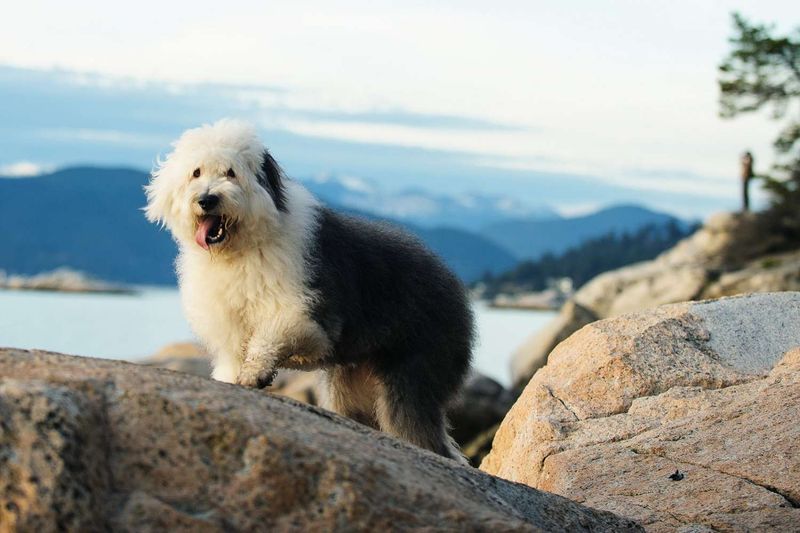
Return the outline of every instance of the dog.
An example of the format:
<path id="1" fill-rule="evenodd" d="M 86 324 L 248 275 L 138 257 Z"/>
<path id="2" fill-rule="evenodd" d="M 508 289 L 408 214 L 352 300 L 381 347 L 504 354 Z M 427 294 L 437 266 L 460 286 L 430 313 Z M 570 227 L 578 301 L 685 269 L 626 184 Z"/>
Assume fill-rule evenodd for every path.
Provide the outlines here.
<path id="1" fill-rule="evenodd" d="M 159 160 L 145 189 L 147 198 L 146 217 L 170 230 L 179 249 L 176 265 L 184 311 L 194 331 L 213 357 L 213 379 L 259 389 L 269 385 L 278 368 L 323 369 L 324 407 L 449 458 L 465 461 L 447 432 L 445 408 L 463 384 L 470 367 L 474 330 L 471 306 L 461 281 L 430 251 L 415 238 L 391 225 L 341 214 L 321 204 L 302 185 L 288 178 L 258 137 L 254 127 L 243 121 L 225 119 L 184 132 L 164 161 Z"/>

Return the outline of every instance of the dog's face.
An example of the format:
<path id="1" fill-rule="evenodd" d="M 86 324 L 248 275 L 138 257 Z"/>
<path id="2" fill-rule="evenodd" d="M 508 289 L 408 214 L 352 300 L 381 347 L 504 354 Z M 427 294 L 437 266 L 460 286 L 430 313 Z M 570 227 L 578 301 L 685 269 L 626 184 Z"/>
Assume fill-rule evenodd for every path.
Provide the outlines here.
<path id="1" fill-rule="evenodd" d="M 221 251 L 229 248 L 259 228 L 262 234 L 280 223 L 281 212 L 286 211 L 286 201 L 280 169 L 259 140 L 253 127 L 245 123 L 232 120 L 222 120 L 214 124 L 188 130 L 173 144 L 174 149 L 152 174 L 152 178 L 146 189 L 148 204 L 145 210 L 148 219 L 166 225 L 182 246 L 198 246 L 207 250 Z"/>

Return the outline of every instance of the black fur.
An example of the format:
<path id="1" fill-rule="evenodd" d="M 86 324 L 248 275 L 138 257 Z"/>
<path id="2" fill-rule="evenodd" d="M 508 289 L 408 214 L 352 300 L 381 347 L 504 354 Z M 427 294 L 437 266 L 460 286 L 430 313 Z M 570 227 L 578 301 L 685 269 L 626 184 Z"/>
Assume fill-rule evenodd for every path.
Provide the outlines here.
<path id="1" fill-rule="evenodd" d="M 287 211 L 285 190 L 283 182 L 283 171 L 269 152 L 265 150 L 262 159 L 261 171 L 257 177 L 260 185 L 268 192 L 278 210 L 283 212 Z"/>
<path id="2" fill-rule="evenodd" d="M 474 334 L 473 317 L 465 289 L 459 279 L 431 252 L 415 238 L 392 226 L 343 215 L 326 208 L 320 208 L 315 244 L 310 253 L 312 272 L 310 286 L 318 295 L 311 316 L 326 332 L 333 345 L 332 364 L 356 366 L 366 364 L 383 384 L 388 410 L 399 425 L 409 428 L 419 427 L 421 433 L 440 434 L 446 439 L 444 415 L 445 406 L 459 390 L 469 369 Z M 434 436 L 426 441 L 424 435 L 415 442 L 444 455 L 451 455 L 442 439 Z"/>

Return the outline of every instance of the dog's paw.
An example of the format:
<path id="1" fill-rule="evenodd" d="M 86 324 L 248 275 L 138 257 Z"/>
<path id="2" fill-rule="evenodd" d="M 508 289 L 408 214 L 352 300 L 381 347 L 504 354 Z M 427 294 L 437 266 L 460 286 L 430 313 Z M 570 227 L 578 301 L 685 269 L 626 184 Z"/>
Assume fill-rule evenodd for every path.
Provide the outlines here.
<path id="1" fill-rule="evenodd" d="M 236 379 L 236 384 L 247 387 L 261 389 L 271 385 L 277 373 L 277 371 L 270 369 L 249 368 L 246 364 L 240 371 Z"/>

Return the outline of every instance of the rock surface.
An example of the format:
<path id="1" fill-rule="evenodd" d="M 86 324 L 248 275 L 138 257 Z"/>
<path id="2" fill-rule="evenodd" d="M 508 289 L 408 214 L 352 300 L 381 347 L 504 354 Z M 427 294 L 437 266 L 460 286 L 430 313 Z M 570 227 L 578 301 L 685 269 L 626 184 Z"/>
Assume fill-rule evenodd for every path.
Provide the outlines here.
<path id="1" fill-rule="evenodd" d="M 800 291 L 800 253 L 796 252 L 766 256 L 750 262 L 742 269 L 731 272 L 723 273 L 719 278 L 704 289 L 701 297 L 706 299 L 738 294 L 757 292 Z"/>
<path id="2" fill-rule="evenodd" d="M 511 360 L 511 373 L 512 379 L 518 391 L 536 371 L 547 363 L 548 354 L 560 343 L 575 331 L 588 324 L 597 320 L 598 316 L 588 309 L 578 304 L 573 300 L 569 300 L 561 309 L 557 317 L 540 330 L 515 351 Z"/>
<path id="3" fill-rule="evenodd" d="M 488 451 L 495 431 L 517 397 L 497 382 L 485 376 L 475 373 L 467 381 L 462 392 L 448 410 L 448 417 L 451 427 L 450 434 L 462 448 L 467 457 L 474 466 L 478 466 Z M 204 350 L 196 343 L 187 342 L 167 345 L 156 354 L 139 363 L 187 373 L 208 378 L 211 370 L 208 357 Z M 321 398 L 320 373 L 285 369 L 279 372 L 273 384 L 266 392 L 290 398 L 310 405 L 319 406 Z"/>
<path id="4" fill-rule="evenodd" d="M 192 376 L 139 365 L 38 352 L 6 349 L 0 352 L 0 531 L 189 531 L 441 529 L 487 531 L 523 531 L 578 530 L 613 531 L 637 530 L 630 521 L 464 467 L 332 414 L 287 400 Z"/>
<path id="5" fill-rule="evenodd" d="M 322 393 L 320 382 L 321 378 L 319 371 L 307 371 L 283 369 L 279 372 L 274 381 L 272 386 L 265 391 L 274 394 L 290 398 L 300 402 L 315 406 L 319 406 L 322 399 L 321 395 Z"/>
<path id="6" fill-rule="evenodd" d="M 538 369 L 546 362 L 548 355 L 559 339 L 564 339 L 582 327 L 591 316 L 597 319 L 608 318 L 672 303 L 755 292 L 800 290 L 800 252 L 769 256 L 764 253 L 776 244 L 765 236 L 753 214 L 722 213 L 714 216 L 699 230 L 653 260 L 601 274 L 577 291 L 571 303 L 565 304 L 559 316 L 549 327 L 533 336 L 516 352 L 512 361 L 512 381 L 516 387 L 524 386 Z"/>
<path id="7" fill-rule="evenodd" d="M 461 448 L 462 452 L 473 466 L 477 467 L 489 451 L 495 432 L 513 404 L 517 396 L 497 382 L 489 377 L 474 372 L 468 379 L 462 391 L 456 400 L 448 408 L 447 415 L 450 426 L 449 434 L 454 438 Z"/>
<path id="8" fill-rule="evenodd" d="M 800 424 L 800 293 L 754 294 L 707 302 L 677 304 L 590 324 L 554 349 L 546 366 L 536 373 L 500 427 L 491 451 L 481 466 L 483 471 L 562 495 L 588 505 L 633 518 L 652 531 L 700 530 L 796 530 L 800 521 Z M 668 477 L 678 471 L 684 477 L 676 482 Z"/>
<path id="9" fill-rule="evenodd" d="M 210 357 L 203 347 L 194 342 L 177 342 L 165 346 L 155 354 L 138 362 L 142 364 L 176 371 L 207 378 L 211 377 L 211 370 Z M 319 374 L 315 372 L 307 372 L 291 370 L 282 370 L 276 378 L 273 384 L 266 392 L 291 398 L 312 405 L 319 405 Z"/>
<path id="10" fill-rule="evenodd" d="M 210 362 L 210 357 L 199 344 L 192 342 L 180 342 L 167 345 L 152 356 L 137 362 L 144 365 L 168 369 L 210 379 L 212 368 Z M 277 376 L 272 386 L 264 391 L 269 393 L 287 397 L 311 405 L 320 406 L 319 373 L 284 369 Z"/>
<path id="11" fill-rule="evenodd" d="M 212 368 L 211 370 L 210 358 L 206 352 L 199 344 L 192 342 L 178 342 L 167 345 L 162 348 L 155 354 L 139 362 L 142 364 L 186 373 L 202 377 L 210 377 Z"/>

